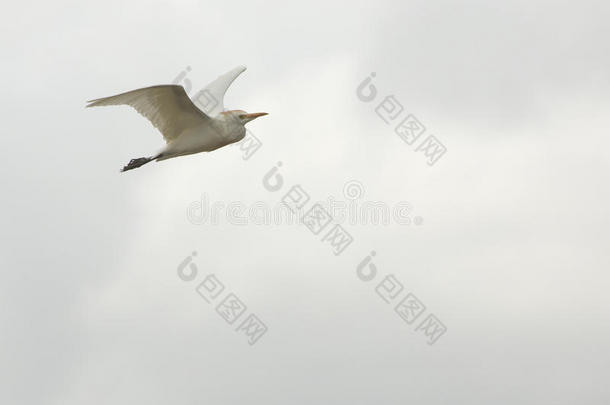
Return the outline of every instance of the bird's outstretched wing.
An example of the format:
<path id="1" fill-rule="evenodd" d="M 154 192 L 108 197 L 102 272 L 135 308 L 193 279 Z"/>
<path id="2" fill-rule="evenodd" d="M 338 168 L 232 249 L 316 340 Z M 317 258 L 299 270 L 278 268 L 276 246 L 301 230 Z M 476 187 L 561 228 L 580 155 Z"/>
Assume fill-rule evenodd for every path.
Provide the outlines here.
<path id="1" fill-rule="evenodd" d="M 87 107 L 117 105 L 128 105 L 132 107 L 139 113 L 148 119 L 162 134 L 167 143 L 175 139 L 186 129 L 200 125 L 211 120 L 208 116 L 197 108 L 189 98 L 182 86 L 178 85 L 159 85 L 131 91 L 113 96 L 88 101 Z"/>
<path id="2" fill-rule="evenodd" d="M 214 117 L 224 111 L 224 96 L 228 88 L 231 84 L 240 74 L 246 70 L 246 66 L 239 66 L 220 76 L 209 84 L 204 88 L 196 93 L 193 97 L 193 101 L 198 108 L 210 117 Z"/>

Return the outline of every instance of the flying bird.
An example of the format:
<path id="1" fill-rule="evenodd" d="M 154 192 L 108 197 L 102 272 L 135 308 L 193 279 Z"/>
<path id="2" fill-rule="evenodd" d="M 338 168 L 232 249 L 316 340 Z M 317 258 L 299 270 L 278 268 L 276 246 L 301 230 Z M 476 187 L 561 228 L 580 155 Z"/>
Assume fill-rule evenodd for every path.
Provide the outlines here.
<path id="1" fill-rule="evenodd" d="M 122 168 L 121 172 L 134 169 L 154 160 L 160 161 L 185 155 L 211 151 L 242 140 L 246 133 L 245 124 L 268 113 L 247 113 L 242 110 L 234 110 L 224 111 L 224 96 L 228 88 L 238 75 L 246 70 L 246 66 L 239 66 L 214 80 L 194 96 L 195 104 L 189 97 L 182 85 L 160 85 L 143 88 L 112 96 L 88 101 L 87 107 L 118 105 L 129 105 L 146 118 L 160 131 L 167 145 L 159 152 L 151 156 L 133 159 Z"/>

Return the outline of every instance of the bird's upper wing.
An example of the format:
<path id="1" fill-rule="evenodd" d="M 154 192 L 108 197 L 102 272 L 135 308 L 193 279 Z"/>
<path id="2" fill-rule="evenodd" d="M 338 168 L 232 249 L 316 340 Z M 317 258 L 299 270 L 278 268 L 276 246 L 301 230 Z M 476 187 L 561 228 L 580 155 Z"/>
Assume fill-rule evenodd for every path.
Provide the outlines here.
<path id="1" fill-rule="evenodd" d="M 167 143 L 177 138 L 185 129 L 200 125 L 211 120 L 208 116 L 197 108 L 189 98 L 182 86 L 178 85 L 159 85 L 131 91 L 113 96 L 88 101 L 87 107 L 115 105 L 128 105 L 132 107 L 139 113 L 148 119 L 162 134 Z"/>
<path id="2" fill-rule="evenodd" d="M 198 108 L 210 117 L 214 117 L 224 111 L 224 96 L 228 88 L 231 84 L 240 74 L 246 70 L 246 66 L 239 66 L 220 76 L 209 84 L 204 88 L 196 93 L 193 97 L 193 101 Z"/>

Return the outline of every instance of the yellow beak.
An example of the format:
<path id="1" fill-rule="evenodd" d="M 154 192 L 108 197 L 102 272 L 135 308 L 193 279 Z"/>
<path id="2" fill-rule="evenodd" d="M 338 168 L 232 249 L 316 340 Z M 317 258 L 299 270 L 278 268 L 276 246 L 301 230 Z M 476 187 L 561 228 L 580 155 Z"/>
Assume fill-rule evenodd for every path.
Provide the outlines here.
<path id="1" fill-rule="evenodd" d="M 257 112 L 259 113 L 254 113 L 244 114 L 243 116 L 249 119 L 250 120 L 252 120 L 259 117 L 264 116 L 269 114 L 265 112 Z"/>

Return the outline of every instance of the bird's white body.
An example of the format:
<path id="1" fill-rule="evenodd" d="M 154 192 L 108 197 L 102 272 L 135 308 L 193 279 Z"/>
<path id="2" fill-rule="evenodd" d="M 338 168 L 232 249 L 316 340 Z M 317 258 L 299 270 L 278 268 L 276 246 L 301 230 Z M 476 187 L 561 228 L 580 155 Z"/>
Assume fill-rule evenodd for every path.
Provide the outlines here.
<path id="1" fill-rule="evenodd" d="M 159 161 L 181 156 L 203 152 L 209 152 L 244 139 L 246 133 L 245 124 L 250 121 L 267 113 L 247 113 L 241 110 L 224 111 L 223 97 L 227 89 L 237 76 L 247 69 L 243 66 L 240 66 L 219 77 L 195 95 L 192 102 L 181 85 L 159 85 L 135 90 L 113 96 L 90 101 L 87 107 L 125 104 L 132 107 L 151 122 L 162 134 L 167 145 L 156 154 L 147 158 L 132 159 L 121 171 L 134 169 L 153 160 Z"/>
<path id="2" fill-rule="evenodd" d="M 230 111 L 229 114 L 221 114 L 207 122 L 195 127 L 185 129 L 178 137 L 167 144 L 161 151 L 158 160 L 163 160 L 175 157 L 203 152 L 209 152 L 233 143 L 238 142 L 244 138 L 246 133 L 245 127 Z"/>

